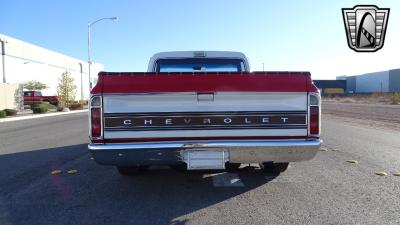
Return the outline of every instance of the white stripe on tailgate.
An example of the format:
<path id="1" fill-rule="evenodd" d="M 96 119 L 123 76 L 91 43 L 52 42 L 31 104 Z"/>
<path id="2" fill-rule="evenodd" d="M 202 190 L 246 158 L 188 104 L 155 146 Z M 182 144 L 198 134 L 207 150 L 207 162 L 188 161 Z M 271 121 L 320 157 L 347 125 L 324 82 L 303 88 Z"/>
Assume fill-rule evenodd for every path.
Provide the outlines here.
<path id="1" fill-rule="evenodd" d="M 150 112 L 196 112 L 219 111 L 307 111 L 307 93 L 290 92 L 280 93 L 272 92 L 268 93 L 260 92 L 220 92 L 214 94 L 214 101 L 197 101 L 197 93 L 171 93 L 149 94 L 138 94 L 120 95 L 116 94 L 108 95 L 104 95 L 103 99 L 104 109 L 104 113 L 127 113 Z"/>
<path id="2" fill-rule="evenodd" d="M 230 136 L 235 137 L 258 136 L 307 136 L 307 129 L 243 129 L 239 130 L 187 130 L 181 131 L 177 130 L 169 131 L 104 131 L 104 138 L 110 139 L 115 138 L 146 138 L 179 137 L 225 137 Z"/>

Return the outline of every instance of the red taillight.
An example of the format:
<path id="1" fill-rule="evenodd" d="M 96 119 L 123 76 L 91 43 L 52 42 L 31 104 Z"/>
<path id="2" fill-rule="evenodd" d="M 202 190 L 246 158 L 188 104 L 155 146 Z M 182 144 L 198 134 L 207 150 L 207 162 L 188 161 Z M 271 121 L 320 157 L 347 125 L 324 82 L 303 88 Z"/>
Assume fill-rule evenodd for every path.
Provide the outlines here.
<path id="1" fill-rule="evenodd" d="M 92 96 L 90 102 L 90 136 L 92 140 L 92 141 L 97 140 L 101 140 L 102 136 L 102 97 L 100 96 Z"/>
<path id="2" fill-rule="evenodd" d="M 92 108 L 91 111 L 91 136 L 94 137 L 100 137 L 101 135 L 101 108 Z"/>
<path id="3" fill-rule="evenodd" d="M 310 106 L 310 110 L 309 133 L 312 135 L 319 135 L 319 106 Z"/>
<path id="4" fill-rule="evenodd" d="M 321 104 L 320 103 L 321 99 L 319 94 L 318 92 L 316 93 L 310 93 L 309 96 L 309 136 L 315 137 L 319 137 L 320 135 L 320 108 Z"/>

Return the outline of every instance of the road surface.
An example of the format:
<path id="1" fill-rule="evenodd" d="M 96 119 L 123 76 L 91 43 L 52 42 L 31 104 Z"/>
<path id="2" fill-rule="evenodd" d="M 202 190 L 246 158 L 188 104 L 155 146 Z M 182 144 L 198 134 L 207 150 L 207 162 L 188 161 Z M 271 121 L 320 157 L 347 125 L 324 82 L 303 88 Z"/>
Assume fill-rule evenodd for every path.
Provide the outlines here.
<path id="1" fill-rule="evenodd" d="M 322 110 L 325 115 L 333 115 L 337 117 L 341 117 L 344 121 L 349 122 L 383 128 L 391 128 L 389 129 L 400 131 L 400 105 L 371 104 L 359 103 L 343 103 L 332 101 L 322 101 Z"/>
<path id="2" fill-rule="evenodd" d="M 400 178 L 391 174 L 400 171 L 400 132 L 343 122 L 340 118 L 331 117 L 323 118 L 323 135 L 325 151 L 320 151 L 315 159 L 306 162 L 292 163 L 288 171 L 278 176 L 272 175 L 263 175 L 256 169 L 246 167 L 235 173 L 192 173 L 179 172 L 162 167 L 152 169 L 139 176 L 131 177 L 120 176 L 114 167 L 97 165 L 86 150 L 87 138 L 87 115 L 82 113 L 29 120 L 0 123 L 0 224 L 32 225 L 79 224 L 234 224 L 371 224 L 400 224 Z M 375 176 L 376 171 L 387 171 L 387 176 Z M 59 168 L 63 172 L 58 175 L 51 175 L 51 171 Z M 66 172 L 74 168 L 78 173 L 70 175 Z M 350 164 L 346 160 L 357 160 L 359 164 Z"/>

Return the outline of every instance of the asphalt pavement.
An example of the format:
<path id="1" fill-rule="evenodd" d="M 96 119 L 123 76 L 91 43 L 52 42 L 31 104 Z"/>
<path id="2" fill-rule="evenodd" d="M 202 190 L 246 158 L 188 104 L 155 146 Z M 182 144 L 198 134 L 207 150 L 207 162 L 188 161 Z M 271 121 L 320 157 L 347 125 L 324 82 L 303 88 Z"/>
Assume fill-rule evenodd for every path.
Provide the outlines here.
<path id="1" fill-rule="evenodd" d="M 139 176 L 128 177 L 120 176 L 114 167 L 97 165 L 92 159 L 87 150 L 87 115 L 83 113 L 11 122 L 0 123 L 0 225 L 97 224 L 289 224 L 400 224 L 400 177 L 391 174 L 400 171 L 400 131 L 370 127 L 349 123 L 333 117 L 323 118 L 323 131 L 324 149 L 311 161 L 292 163 L 289 169 L 278 176 L 274 174 L 261 174 L 257 168 L 245 167 L 234 173 L 218 172 L 178 172 L 165 167 L 153 168 Z M 52 176 L 51 172 L 57 169 L 61 170 L 60 174 Z M 375 172 L 386 172 L 388 176 L 377 176 Z M 77 170 L 76 174 L 67 174 L 68 170 Z M 349 163 L 348 160 L 354 160 L 359 163 Z"/>

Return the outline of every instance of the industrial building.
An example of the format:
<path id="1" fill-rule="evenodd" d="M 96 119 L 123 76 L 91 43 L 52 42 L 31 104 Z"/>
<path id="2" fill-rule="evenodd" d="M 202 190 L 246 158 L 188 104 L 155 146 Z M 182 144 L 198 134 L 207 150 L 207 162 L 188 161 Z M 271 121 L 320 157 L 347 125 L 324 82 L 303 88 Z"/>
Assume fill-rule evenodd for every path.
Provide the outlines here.
<path id="1" fill-rule="evenodd" d="M 346 93 L 346 89 L 347 87 L 346 82 L 347 84 L 346 80 L 313 80 L 314 84 L 317 86 L 320 91 L 321 94 L 342 94 Z"/>
<path id="2" fill-rule="evenodd" d="M 335 78 L 338 80 L 346 80 L 346 87 L 347 93 L 372 93 L 376 92 L 380 93 L 395 92 L 400 92 L 400 69 L 394 69 L 392 70 L 369 73 L 353 76 L 339 76 Z"/>
<path id="3" fill-rule="evenodd" d="M 57 95 L 57 90 L 58 80 L 62 73 L 66 71 L 70 72 L 73 77 L 77 87 L 76 100 L 84 99 L 88 99 L 89 92 L 88 62 L 81 60 L 56 52 L 4 35 L 0 34 L 0 49 L 1 53 L 0 66 L 0 78 L 3 83 L 20 84 L 30 80 L 36 80 L 46 84 L 49 88 L 42 91 L 44 95 Z M 98 72 L 104 70 L 104 66 L 97 63 L 92 63 L 91 68 L 91 76 L 93 84 L 97 79 Z"/>

